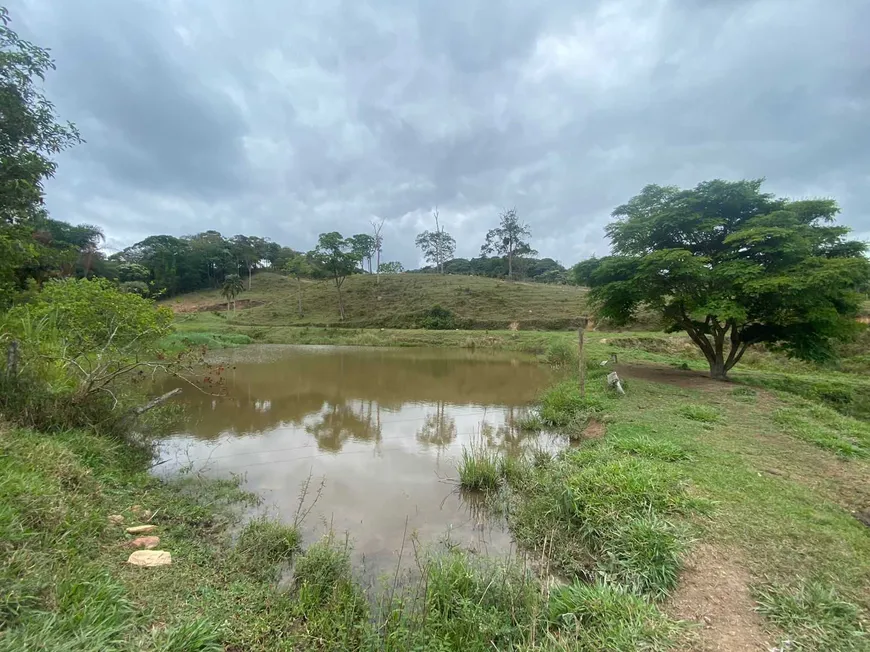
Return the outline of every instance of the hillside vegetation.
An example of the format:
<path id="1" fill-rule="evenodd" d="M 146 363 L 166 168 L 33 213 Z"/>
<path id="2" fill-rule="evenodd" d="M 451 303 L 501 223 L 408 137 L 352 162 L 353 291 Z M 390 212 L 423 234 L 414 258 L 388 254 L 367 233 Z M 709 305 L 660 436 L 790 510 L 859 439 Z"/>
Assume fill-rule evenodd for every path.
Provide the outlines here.
<path id="1" fill-rule="evenodd" d="M 347 318 L 340 324 L 336 290 L 332 281 L 302 281 L 303 316 L 298 311 L 298 285 L 295 279 L 265 271 L 254 276 L 251 291 L 242 293 L 237 299 L 238 307 L 231 319 L 237 324 L 265 326 L 316 326 L 327 325 L 355 327 L 413 328 L 421 326 L 429 311 L 438 306 L 447 310 L 455 317 L 453 327 L 469 329 L 505 329 L 510 328 L 556 330 L 574 327 L 586 308 L 586 289 L 577 287 L 513 282 L 481 277 L 427 274 L 381 275 L 379 284 L 373 275 L 356 275 L 348 277 L 342 288 Z M 218 290 L 189 293 L 166 302 L 178 313 L 205 311 L 226 311 L 226 302 Z"/>

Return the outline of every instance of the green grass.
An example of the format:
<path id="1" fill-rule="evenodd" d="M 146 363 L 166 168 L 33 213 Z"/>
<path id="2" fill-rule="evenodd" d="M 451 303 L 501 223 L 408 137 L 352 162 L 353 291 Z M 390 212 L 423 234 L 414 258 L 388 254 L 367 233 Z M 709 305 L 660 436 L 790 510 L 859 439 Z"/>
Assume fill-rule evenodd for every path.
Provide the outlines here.
<path id="1" fill-rule="evenodd" d="M 428 311 L 438 305 L 455 315 L 459 327 L 479 329 L 506 329 L 514 322 L 520 329 L 570 329 L 586 311 L 586 288 L 516 282 L 470 276 L 415 274 L 396 275 L 382 275 L 379 283 L 371 275 L 355 275 L 348 278 L 342 288 L 346 317 L 344 325 L 352 327 L 418 328 L 425 321 Z M 260 326 L 314 326 L 339 325 L 337 292 L 331 281 L 308 281 L 303 283 L 303 317 L 298 315 L 296 282 L 291 278 L 267 272 L 254 275 L 252 290 L 244 292 L 239 298 L 262 303 L 255 307 L 227 314 L 224 301 L 217 290 L 193 293 L 166 301 L 167 305 L 177 308 L 216 306 L 214 311 L 233 323 Z"/>
<path id="2" fill-rule="evenodd" d="M 681 406 L 677 412 L 683 417 L 690 420 L 705 423 L 714 423 L 719 420 L 720 416 L 718 410 L 714 407 L 707 405 L 694 403 Z"/>
<path id="3" fill-rule="evenodd" d="M 857 652 L 870 650 L 870 631 L 858 607 L 853 603 L 844 599 L 835 588 L 818 582 L 807 582 L 796 586 L 766 585 L 757 588 L 756 593 L 760 612 L 783 631 L 789 632 L 790 649 L 797 651 L 820 651 L 836 650 L 842 652 Z"/>

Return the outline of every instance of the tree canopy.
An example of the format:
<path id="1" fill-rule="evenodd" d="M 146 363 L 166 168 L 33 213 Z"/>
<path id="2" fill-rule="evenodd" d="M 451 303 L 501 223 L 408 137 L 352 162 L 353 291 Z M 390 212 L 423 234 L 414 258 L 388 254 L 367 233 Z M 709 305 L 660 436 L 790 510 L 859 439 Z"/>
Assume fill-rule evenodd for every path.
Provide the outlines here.
<path id="1" fill-rule="evenodd" d="M 356 272 L 360 261 L 359 252 L 355 250 L 353 238 L 344 238 L 338 231 L 320 234 L 317 247 L 309 254 L 309 258 L 320 276 L 332 279 L 337 289 L 340 319 L 344 321 L 345 313 L 341 289 L 346 277 Z"/>
<path id="2" fill-rule="evenodd" d="M 640 305 L 659 311 L 669 330 L 684 330 L 709 361 L 712 377 L 723 378 L 753 343 L 766 343 L 802 360 L 824 361 L 834 357 L 834 342 L 852 337 L 858 327 L 854 319 L 862 299 L 857 290 L 870 274 L 864 243 L 845 239 L 850 229 L 833 222 L 839 210 L 834 199 L 790 200 L 761 192 L 762 180 L 727 181 L 712 180 L 689 189 L 651 185 L 612 213 L 616 220 L 606 227 L 614 255 L 602 259 L 590 278 L 593 299 L 598 304 L 601 315 L 621 324 L 632 320 Z"/>
<path id="3" fill-rule="evenodd" d="M 499 217 L 500 223 L 498 227 L 488 231 L 485 242 L 481 248 L 481 256 L 495 254 L 506 258 L 508 263 L 508 278 L 512 278 L 514 261 L 517 257 L 538 255 L 536 251 L 532 249 L 527 240 L 531 235 L 529 226 L 519 220 L 516 209 L 505 210 Z"/>

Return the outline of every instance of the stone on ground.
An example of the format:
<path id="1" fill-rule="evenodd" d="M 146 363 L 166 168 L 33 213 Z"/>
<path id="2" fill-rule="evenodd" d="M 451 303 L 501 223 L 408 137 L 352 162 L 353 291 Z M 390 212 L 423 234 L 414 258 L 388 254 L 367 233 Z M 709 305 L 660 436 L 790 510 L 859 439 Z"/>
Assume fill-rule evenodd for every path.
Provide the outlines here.
<path id="1" fill-rule="evenodd" d="M 137 550 L 130 555 L 127 561 L 130 564 L 143 567 L 155 567 L 168 565 L 172 564 L 171 553 L 167 551 L 149 550 Z"/>
<path id="2" fill-rule="evenodd" d="M 142 534 L 150 532 L 156 530 L 157 526 L 152 524 L 148 524 L 146 525 L 142 525 L 125 528 L 128 534 Z"/>
<path id="3" fill-rule="evenodd" d="M 125 546 L 130 548 L 149 549 L 154 549 L 160 544 L 160 538 L 156 536 L 145 536 L 143 537 L 138 537 L 125 543 Z"/>

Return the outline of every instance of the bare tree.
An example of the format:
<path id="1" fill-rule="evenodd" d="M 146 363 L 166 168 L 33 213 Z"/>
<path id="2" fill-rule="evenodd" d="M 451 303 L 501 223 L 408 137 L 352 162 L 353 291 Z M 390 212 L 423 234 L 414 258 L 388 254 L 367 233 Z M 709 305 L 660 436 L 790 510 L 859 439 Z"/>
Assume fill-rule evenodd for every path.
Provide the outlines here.
<path id="1" fill-rule="evenodd" d="M 439 220 L 439 213 L 436 207 L 433 211 L 433 216 L 435 220 L 436 228 L 434 232 L 425 231 L 417 236 L 415 243 L 422 251 L 425 259 L 429 262 L 435 265 L 439 272 L 443 274 L 445 261 L 454 255 L 456 244 L 454 238 L 441 227 Z"/>
<path id="2" fill-rule="evenodd" d="M 383 218 L 379 221 L 373 219 L 371 223 L 373 228 L 375 241 L 374 245 L 374 249 L 376 256 L 376 284 L 379 284 L 380 274 L 380 262 L 382 250 L 383 239 L 381 235 L 381 231 L 384 225 L 385 220 Z"/>

